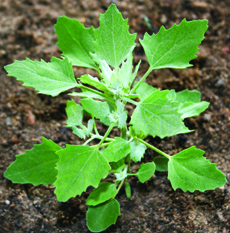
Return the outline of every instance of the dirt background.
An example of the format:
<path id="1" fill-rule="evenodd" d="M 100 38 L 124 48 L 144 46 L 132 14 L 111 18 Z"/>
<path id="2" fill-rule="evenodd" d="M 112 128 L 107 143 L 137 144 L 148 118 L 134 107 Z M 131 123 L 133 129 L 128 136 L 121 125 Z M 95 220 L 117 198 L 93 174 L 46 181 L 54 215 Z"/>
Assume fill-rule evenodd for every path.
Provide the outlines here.
<path id="1" fill-rule="evenodd" d="M 185 124 L 196 132 L 186 135 L 180 135 L 162 140 L 158 138 L 146 138 L 149 142 L 170 154 L 174 154 L 193 145 L 206 151 L 206 156 L 213 162 L 217 163 L 217 167 L 227 175 L 228 181 L 225 186 L 212 191 L 189 193 L 184 193 L 180 190 L 174 191 L 167 179 L 167 173 L 159 173 L 143 185 L 135 178 L 131 179 L 132 193 L 132 198 L 127 200 L 123 190 L 118 196 L 122 215 L 118 219 L 117 223 L 104 232 L 134 233 L 139 232 L 212 232 L 230 232 L 230 192 L 229 188 L 230 168 L 230 151 L 229 147 L 230 129 L 230 82 L 229 75 L 230 63 L 230 1 L 219 1 L 215 0 L 207 1 L 166 0 L 160 1 L 141 0 L 137 1 L 115 1 L 124 18 L 129 18 L 130 32 L 138 32 L 138 37 L 142 38 L 145 31 L 151 32 L 157 32 L 162 24 L 167 28 L 182 20 L 205 19 L 209 19 L 209 28 L 198 53 L 199 57 L 192 61 L 193 67 L 185 70 L 177 70 L 167 69 L 154 71 L 149 76 L 146 82 L 162 89 L 173 88 L 179 91 L 185 89 L 198 89 L 202 94 L 202 99 L 211 102 L 209 109 L 199 117 L 187 120 Z M 66 92 L 54 98 L 49 96 L 39 95 L 32 89 L 24 87 L 12 77 L 7 77 L 2 67 L 16 59 L 22 60 L 28 57 L 32 59 L 42 59 L 49 61 L 52 56 L 60 57 L 60 52 L 55 44 L 57 40 L 53 26 L 60 15 L 76 18 L 87 26 L 93 25 L 98 26 L 98 14 L 104 12 L 112 1 L 50 0 L 0 0 L 0 150 L 0 232 L 88 232 L 86 225 L 85 214 L 87 209 L 85 202 L 88 192 L 65 203 L 58 203 L 52 186 L 38 186 L 13 184 L 3 177 L 3 173 L 8 165 L 15 160 L 15 155 L 22 153 L 27 149 L 31 149 L 34 144 L 41 142 L 41 135 L 51 139 L 60 145 L 82 143 L 65 127 L 65 101 L 70 98 Z M 139 59 L 143 59 L 139 75 L 143 74 L 148 66 L 143 51 L 138 41 L 134 54 L 134 61 L 136 65 Z M 152 160 L 156 154 L 148 149 L 144 161 Z M 74 71 L 77 77 L 89 70 L 78 68 Z M 153 27 L 148 29 L 143 19 L 147 15 Z M 106 129 L 100 127 L 101 134 Z"/>

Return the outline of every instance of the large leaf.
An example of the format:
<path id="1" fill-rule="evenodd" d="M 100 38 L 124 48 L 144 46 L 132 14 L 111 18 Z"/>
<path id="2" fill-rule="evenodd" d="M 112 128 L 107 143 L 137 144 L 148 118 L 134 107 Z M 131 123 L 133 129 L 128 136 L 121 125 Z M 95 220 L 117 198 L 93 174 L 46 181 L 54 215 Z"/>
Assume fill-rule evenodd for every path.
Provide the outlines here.
<path id="1" fill-rule="evenodd" d="M 97 58 L 101 60 L 105 60 L 108 64 L 116 68 L 127 58 L 128 54 L 133 50 L 135 46 L 135 42 L 136 34 L 130 34 L 128 30 L 129 26 L 127 24 L 127 20 L 123 20 L 121 13 L 117 9 L 115 4 L 111 4 L 107 11 L 103 14 L 100 15 L 100 27 L 95 30 L 96 43 L 95 41 L 96 51 L 95 53 Z"/>
<path id="2" fill-rule="evenodd" d="M 23 86 L 33 87 L 40 93 L 49 95 L 54 96 L 69 89 L 77 86 L 77 83 L 75 79 L 71 64 L 66 57 L 64 60 L 52 57 L 51 62 L 47 63 L 41 59 L 40 63 L 38 60 L 33 61 L 28 58 L 23 61 L 17 61 L 17 60 L 13 63 L 4 67 L 8 73 L 8 76 L 14 76 L 18 80 L 24 82 Z"/>
<path id="3" fill-rule="evenodd" d="M 125 157 L 131 152 L 131 148 L 130 147 L 129 142 L 121 138 L 117 137 L 116 136 L 114 141 L 110 143 L 108 147 L 102 151 L 102 155 L 110 162 L 116 162 Z"/>
<path id="4" fill-rule="evenodd" d="M 60 161 L 57 163 L 57 167 L 58 173 L 57 179 L 54 184 L 56 187 L 55 191 L 58 200 L 64 202 L 68 200 L 68 199 L 77 195 L 81 195 L 81 193 L 85 191 L 88 186 L 97 187 L 101 179 L 107 177 L 110 167 L 108 161 L 103 157 L 99 151 L 95 149 L 88 146 L 76 145 L 67 145 L 65 149 L 57 152 L 58 156 L 60 157 Z"/>
<path id="5" fill-rule="evenodd" d="M 158 136 L 162 138 L 168 136 L 172 136 L 181 133 L 186 133 L 190 132 L 181 119 L 181 115 L 178 111 L 178 102 L 173 102 L 168 100 L 167 95 L 169 91 L 161 91 L 157 90 L 149 97 L 138 103 L 137 107 L 134 112 L 131 118 L 131 124 L 133 124 L 133 127 L 136 132 L 142 132 L 146 134 L 152 135 L 153 137 Z"/>
<path id="6" fill-rule="evenodd" d="M 66 109 L 67 116 L 68 118 L 66 123 L 68 127 L 77 126 L 82 125 L 83 115 L 83 108 L 72 99 L 71 101 L 67 101 L 66 106 L 67 104 L 65 111 Z"/>
<path id="7" fill-rule="evenodd" d="M 84 109 L 85 110 L 89 113 L 96 118 L 100 119 L 101 122 L 108 126 L 112 123 L 110 123 L 110 119 L 109 117 L 111 113 L 110 107 L 107 102 L 97 101 L 90 98 L 85 98 L 87 99 L 81 99 L 81 103 Z"/>
<path id="8" fill-rule="evenodd" d="M 56 153 L 56 152 L 62 148 L 56 144 L 52 141 L 42 137 L 42 144 L 34 145 L 34 148 L 31 150 L 27 150 L 26 153 L 22 154 L 16 156 L 16 160 L 8 167 L 4 174 L 5 177 L 9 179 L 14 183 L 19 183 L 23 184 L 28 183 L 32 183 L 33 185 L 37 185 L 41 184 L 45 185 L 49 184 L 53 184 L 56 179 L 57 174 L 57 170 L 55 169 L 56 165 L 59 160 L 59 158 Z"/>
<path id="9" fill-rule="evenodd" d="M 87 225 L 90 231 L 93 232 L 100 232 L 104 230 L 110 226 L 111 225 L 116 223 L 117 218 L 120 214 L 120 207 L 119 202 L 115 199 L 111 199 L 111 200 L 100 205 L 89 207 L 86 215 L 87 223 Z"/>
<path id="10" fill-rule="evenodd" d="M 146 33 L 143 40 L 140 41 L 145 51 L 149 64 L 152 69 L 169 68 L 185 68 L 193 65 L 189 64 L 189 62 L 196 57 L 196 53 L 199 49 L 198 50 L 198 46 L 204 38 L 204 34 L 208 27 L 208 20 L 195 20 L 188 22 L 184 19 L 179 25 L 174 24 L 170 29 L 166 30 L 164 26 L 161 27 L 159 32 L 156 35 L 154 34 L 151 36 Z"/>
<path id="11" fill-rule="evenodd" d="M 93 60 L 91 55 L 95 50 L 93 40 L 94 42 L 94 28 L 92 27 L 88 29 L 76 19 L 71 19 L 65 16 L 59 17 L 55 26 L 57 37 L 58 35 L 58 42 L 57 44 L 65 57 L 67 57 L 71 61 L 73 65 L 78 66 L 86 67 L 96 69 L 97 67 Z"/>
<path id="12" fill-rule="evenodd" d="M 173 189 L 181 188 L 184 192 L 187 191 L 193 192 L 197 190 L 204 192 L 206 190 L 212 190 L 218 187 L 223 186 L 226 182 L 226 176 L 220 171 L 216 168 L 216 164 L 210 163 L 204 156 L 203 158 L 204 151 L 197 149 L 194 146 L 184 150 L 177 154 L 171 157 L 168 163 L 168 178 L 171 182 Z"/>
<path id="13" fill-rule="evenodd" d="M 148 180 L 152 177 L 155 171 L 156 167 L 154 163 L 155 162 L 151 162 L 147 163 L 142 163 L 137 173 L 137 176 L 140 182 L 143 183 Z"/>
<path id="14" fill-rule="evenodd" d="M 98 187 L 95 189 L 93 191 L 89 196 L 87 199 L 87 200 L 86 204 L 90 206 L 94 206 L 102 203 L 106 201 L 110 200 L 110 199 L 115 197 L 117 193 L 116 185 L 108 182 L 102 182 L 104 183 L 100 183 Z"/>

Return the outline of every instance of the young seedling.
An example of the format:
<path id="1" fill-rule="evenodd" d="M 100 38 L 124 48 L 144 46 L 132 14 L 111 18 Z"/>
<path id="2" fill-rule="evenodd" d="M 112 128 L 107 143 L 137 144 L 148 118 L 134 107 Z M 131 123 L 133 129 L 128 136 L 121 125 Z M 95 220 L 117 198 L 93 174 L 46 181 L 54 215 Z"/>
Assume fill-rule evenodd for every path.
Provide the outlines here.
<path id="1" fill-rule="evenodd" d="M 66 108 L 67 118 L 66 126 L 71 128 L 78 137 L 86 140 L 83 145 L 67 145 L 63 148 L 42 136 L 42 143 L 22 154 L 16 156 L 16 161 L 11 164 L 4 173 L 5 177 L 16 183 L 30 183 L 34 185 L 49 184 L 56 187 L 55 191 L 58 201 L 63 202 L 86 191 L 87 187 L 91 186 L 95 188 L 89 196 L 86 203 L 89 207 L 86 215 L 88 229 L 93 232 L 103 231 L 115 222 L 120 213 L 119 202 L 115 199 L 120 190 L 124 186 L 128 199 L 131 195 L 129 176 L 136 176 L 139 181 L 143 183 L 151 178 L 156 170 L 161 171 L 168 171 L 168 177 L 174 189 L 180 188 L 185 192 L 212 190 L 224 185 L 226 181 L 225 175 L 216 168 L 216 164 L 211 163 L 203 156 L 205 152 L 193 146 L 174 155 L 169 155 L 145 141 L 148 136 L 163 138 L 192 131 L 185 126 L 183 121 L 185 118 L 197 116 L 208 107 L 209 103 L 202 101 L 200 93 L 195 90 L 186 90 L 178 92 L 174 90 L 159 90 L 143 82 L 153 69 L 174 68 L 180 69 L 192 66 L 189 61 L 197 56 L 198 46 L 204 38 L 204 34 L 208 27 L 208 20 L 183 21 L 178 25 L 173 25 L 168 31 L 162 26 L 157 34 L 150 35 L 146 33 L 140 42 L 143 47 L 150 67 L 139 81 L 135 81 L 141 60 L 133 70 L 133 57 L 132 53 L 135 47 L 136 34 L 129 34 L 127 20 L 124 19 L 113 3 L 105 13 L 100 15 L 100 26 L 96 29 L 92 27 L 86 28 L 78 21 L 65 16 L 59 17 L 55 26 L 58 39 L 57 44 L 62 52 L 62 59 L 52 57 L 51 62 L 39 61 L 33 61 L 28 58 L 23 61 L 17 61 L 5 67 L 9 76 L 14 76 L 26 86 L 35 88 L 39 93 L 55 96 L 69 89 L 77 87 L 82 92 L 74 92 L 69 95 L 81 97 L 80 105 L 73 100 L 67 102 Z M 98 78 L 87 74 L 75 79 L 72 66 L 78 66 L 94 69 L 98 74 Z M 147 147 L 162 155 L 147 163 L 141 163 Z M 97 131 L 98 119 L 108 128 L 103 136 Z M 100 183 L 101 179 L 105 179 L 109 173 L 114 174 L 114 183 L 106 182 Z M 128 123 L 127 103 L 132 104 L 135 108 Z M 108 137 L 114 128 L 119 129 L 120 134 L 115 137 Z M 91 118 L 85 126 L 83 123 L 83 114 L 88 114 Z M 134 171 L 131 165 L 135 162 L 140 163 L 139 171 Z M 101 140 L 98 144 L 90 145 L 95 138 Z"/>

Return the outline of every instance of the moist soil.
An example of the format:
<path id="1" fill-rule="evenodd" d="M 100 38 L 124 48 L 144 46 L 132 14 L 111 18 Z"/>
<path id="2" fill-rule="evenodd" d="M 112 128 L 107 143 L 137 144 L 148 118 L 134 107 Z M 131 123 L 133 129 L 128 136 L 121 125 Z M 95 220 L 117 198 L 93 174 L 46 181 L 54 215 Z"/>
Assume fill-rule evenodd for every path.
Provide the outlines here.
<path id="1" fill-rule="evenodd" d="M 202 99 L 211 103 L 210 107 L 198 117 L 186 120 L 186 125 L 191 129 L 195 129 L 193 133 L 163 139 L 148 137 L 146 141 L 172 155 L 193 145 L 206 151 L 205 156 L 227 175 L 227 181 L 226 185 L 213 191 L 185 193 L 180 190 L 173 190 L 167 178 L 167 173 L 158 172 L 147 182 L 142 184 L 135 178 L 131 179 L 132 197 L 127 199 L 122 189 L 117 198 L 121 206 L 121 215 L 115 224 L 104 232 L 134 233 L 139 232 L 230 232 L 230 151 L 229 147 L 230 129 L 230 81 L 229 76 L 230 62 L 230 1 L 196 1 L 144 0 L 134 1 L 115 1 L 124 18 L 129 18 L 130 33 L 138 32 L 138 37 L 142 39 L 144 32 L 157 33 L 162 24 L 167 28 L 182 20 L 209 19 L 209 28 L 198 53 L 198 57 L 192 61 L 193 67 L 184 70 L 166 69 L 153 71 L 146 80 L 149 84 L 162 89 L 174 89 L 178 91 L 185 89 L 198 89 L 202 94 Z M 98 26 L 99 13 L 103 13 L 112 1 L 54 0 L 0 0 L 0 138 L 0 232 L 88 232 L 85 215 L 87 210 L 85 202 L 91 188 L 80 197 L 75 197 L 64 203 L 58 202 L 54 193 L 54 186 L 38 186 L 13 184 L 3 176 L 3 172 L 15 159 L 15 154 L 20 154 L 33 147 L 33 144 L 41 143 L 41 136 L 51 139 L 59 145 L 83 143 L 65 126 L 65 103 L 70 97 L 67 91 L 54 98 L 36 93 L 32 88 L 23 87 L 15 78 L 6 76 L 3 66 L 16 60 L 24 60 L 25 58 L 50 60 L 52 56 L 60 57 L 60 51 L 56 45 L 57 39 L 54 28 L 58 16 L 65 15 L 72 18 L 76 18 L 87 26 Z M 138 76 L 143 75 L 148 66 L 143 50 L 137 40 L 137 47 L 134 52 L 134 66 L 142 58 L 142 63 Z M 143 162 L 151 161 L 157 154 L 148 149 Z M 77 77 L 91 70 L 75 67 L 74 72 Z M 103 134 L 107 128 L 99 125 L 99 131 Z M 147 27 L 144 17 L 149 20 L 151 27 Z"/>

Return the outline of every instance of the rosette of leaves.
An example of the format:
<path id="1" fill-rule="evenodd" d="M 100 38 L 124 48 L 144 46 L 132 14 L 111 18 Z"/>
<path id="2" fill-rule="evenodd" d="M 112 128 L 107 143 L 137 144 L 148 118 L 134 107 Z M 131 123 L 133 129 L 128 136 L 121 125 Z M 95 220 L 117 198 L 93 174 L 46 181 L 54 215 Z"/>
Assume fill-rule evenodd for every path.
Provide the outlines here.
<path id="1" fill-rule="evenodd" d="M 128 180 L 130 176 L 136 176 L 139 181 L 143 183 L 150 179 L 156 171 L 168 171 L 168 177 L 174 189 L 180 188 L 184 191 L 212 190 L 226 184 L 226 176 L 204 157 L 204 151 L 193 146 L 173 155 L 169 155 L 149 144 L 145 139 L 149 136 L 162 138 L 192 132 L 184 124 L 184 118 L 199 116 L 210 104 L 201 100 L 200 92 L 193 90 L 186 90 L 178 92 L 174 90 L 163 90 L 157 89 L 144 82 L 147 77 L 153 69 L 173 68 L 180 69 L 191 66 L 190 61 L 196 57 L 198 46 L 204 38 L 204 34 L 208 27 L 208 20 L 183 21 L 177 25 L 173 25 L 169 30 L 162 26 L 157 34 L 150 35 L 146 33 L 140 42 L 144 50 L 149 64 L 149 68 L 139 81 L 135 81 L 141 61 L 133 68 L 133 51 L 135 47 L 136 34 L 129 34 L 129 25 L 113 3 L 105 13 L 100 15 L 100 26 L 87 28 L 77 20 L 63 16 L 59 17 L 55 26 L 58 39 L 57 44 L 62 52 L 62 59 L 53 57 L 50 62 L 31 60 L 17 61 L 5 67 L 8 74 L 23 82 L 25 86 L 32 87 L 40 93 L 53 96 L 73 88 L 81 90 L 70 95 L 80 97 L 80 105 L 73 100 L 67 101 L 66 110 L 67 118 L 66 127 L 71 127 L 74 134 L 86 141 L 81 145 L 67 145 L 64 149 L 52 141 L 42 137 L 42 143 L 22 154 L 16 156 L 16 160 L 5 171 L 4 176 L 16 183 L 30 183 L 35 185 L 48 184 L 55 186 L 55 193 L 59 201 L 64 202 L 71 198 L 81 194 L 90 186 L 95 187 L 85 203 L 89 206 L 86 217 L 88 229 L 94 232 L 103 231 L 115 222 L 120 213 L 120 207 L 116 197 L 120 189 L 124 186 L 128 198 L 132 195 Z M 98 74 L 96 78 L 88 74 L 75 78 L 73 71 L 73 66 L 85 67 L 95 70 Z M 142 163 L 146 148 L 150 148 L 162 155 L 147 163 Z M 97 131 L 98 120 L 108 128 L 103 136 Z M 99 181 L 107 177 L 110 173 L 114 173 L 114 183 Z M 133 104 L 135 108 L 132 115 L 128 117 L 127 103 Z M 114 128 L 118 128 L 120 134 L 115 137 L 108 137 Z M 141 164 L 139 170 L 133 170 L 131 164 L 137 162 Z M 90 117 L 87 124 L 83 123 L 85 113 Z M 91 145 L 94 139 L 100 140 L 99 144 Z"/>

